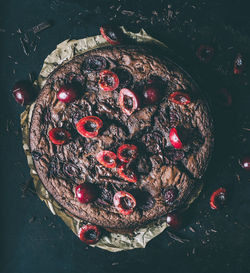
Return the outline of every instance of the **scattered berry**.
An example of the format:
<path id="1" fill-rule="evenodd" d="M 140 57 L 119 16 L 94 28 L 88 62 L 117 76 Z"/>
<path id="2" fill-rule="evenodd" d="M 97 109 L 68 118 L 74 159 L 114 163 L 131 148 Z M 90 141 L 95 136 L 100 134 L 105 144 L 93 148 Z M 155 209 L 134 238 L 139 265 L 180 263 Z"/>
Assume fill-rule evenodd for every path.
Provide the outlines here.
<path id="1" fill-rule="evenodd" d="M 103 126 L 103 123 L 101 119 L 95 116 L 88 116 L 81 119 L 77 122 L 76 127 L 77 131 L 83 136 L 88 138 L 92 138 L 97 136 L 101 127 Z"/>
<path id="2" fill-rule="evenodd" d="M 246 155 L 239 159 L 239 163 L 242 168 L 247 171 L 250 171 L 250 155 Z"/>
<path id="3" fill-rule="evenodd" d="M 143 94 L 144 99 L 144 103 L 147 105 L 155 104 L 156 103 L 160 100 L 161 96 L 159 89 L 155 86 L 151 85 L 147 85 L 149 86 L 145 87 Z"/>
<path id="4" fill-rule="evenodd" d="M 73 86 L 69 85 L 63 85 L 65 86 L 61 86 L 57 94 L 57 99 L 65 103 L 70 103 L 76 100 L 77 96 L 77 92 Z"/>
<path id="5" fill-rule="evenodd" d="M 96 199 L 97 193 L 96 189 L 94 185 L 89 183 L 85 183 L 78 185 L 75 189 L 75 193 L 76 197 L 80 203 L 87 203 L 91 202 Z"/>
<path id="6" fill-rule="evenodd" d="M 117 156 L 119 160 L 125 163 L 127 163 L 131 161 L 137 157 L 138 150 L 137 146 L 136 146 L 132 144 L 124 144 L 120 146 L 117 151 Z"/>
<path id="7" fill-rule="evenodd" d="M 213 209 L 217 209 L 225 205 L 225 204 L 227 200 L 227 193 L 225 188 L 220 188 L 213 192 L 213 193 L 210 198 L 210 207 Z"/>
<path id="8" fill-rule="evenodd" d="M 132 194 L 129 193 L 124 191 L 117 191 L 113 199 L 114 205 L 119 212 L 120 213 L 124 215 L 128 215 L 132 213 L 136 205 L 136 201 Z"/>
<path id="9" fill-rule="evenodd" d="M 62 145 L 67 143 L 71 138 L 71 134 L 66 129 L 62 128 L 54 128 L 49 131 L 49 134 L 48 134 L 51 141 L 53 143 L 57 145 Z"/>
<path id="10" fill-rule="evenodd" d="M 85 225 L 80 228 L 78 236 L 79 236 L 80 240 L 87 244 L 94 244 L 98 242 L 100 238 L 101 234 L 101 232 L 100 230 L 97 226 L 93 225 L 92 225 L 88 224 L 90 225 Z"/>
<path id="11" fill-rule="evenodd" d="M 179 215 L 174 213 L 169 213 L 168 215 L 167 213 L 166 221 L 167 223 L 171 228 L 178 229 L 181 227 L 182 221 Z"/>
<path id="12" fill-rule="evenodd" d="M 130 115 L 139 107 L 139 100 L 136 94 L 132 91 L 126 88 L 124 88 L 120 90 L 119 98 L 119 102 L 121 109 L 125 114 Z"/>
<path id="13" fill-rule="evenodd" d="M 108 168 L 115 168 L 117 163 L 116 162 L 117 157 L 115 153 L 111 151 L 104 150 L 104 151 L 99 152 L 96 157 L 97 161 L 104 166 Z"/>
<path id="14" fill-rule="evenodd" d="M 116 89 L 119 85 L 119 79 L 117 75 L 113 72 L 109 70 L 104 70 L 100 72 L 99 77 L 99 86 L 102 90 L 107 91 L 112 91 Z"/>
<path id="15" fill-rule="evenodd" d="M 30 82 L 26 81 L 19 81 L 14 85 L 13 92 L 14 99 L 15 99 L 17 103 L 21 104 L 22 106 L 25 105 L 30 104 L 33 100 L 35 96 L 35 91 L 33 86 Z"/>
<path id="16" fill-rule="evenodd" d="M 190 103 L 191 100 L 190 99 L 189 95 L 182 92 L 172 92 L 174 93 L 170 94 L 169 99 L 171 102 L 182 105 L 186 105 Z"/>

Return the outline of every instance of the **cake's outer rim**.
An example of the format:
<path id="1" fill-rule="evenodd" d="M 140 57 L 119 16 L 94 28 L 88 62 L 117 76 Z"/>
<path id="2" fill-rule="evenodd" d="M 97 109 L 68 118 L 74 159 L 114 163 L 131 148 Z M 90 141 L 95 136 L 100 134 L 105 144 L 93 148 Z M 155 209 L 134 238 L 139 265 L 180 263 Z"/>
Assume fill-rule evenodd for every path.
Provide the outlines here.
<path id="1" fill-rule="evenodd" d="M 79 232 L 77 232 L 79 228 L 79 219 L 76 218 L 78 217 L 70 216 L 69 217 L 68 213 L 66 214 L 59 204 L 56 201 L 56 205 L 47 200 L 44 200 L 44 196 L 42 196 L 42 198 L 39 196 L 42 200 L 47 201 L 46 203 L 52 212 L 52 213 L 57 214 L 62 218 L 64 218 L 64 216 L 66 216 L 70 218 L 74 221 L 78 222 L 77 227 L 73 225 L 73 226 L 63 219 L 66 223 L 68 225 L 69 225 L 72 230 L 77 234 Z M 34 104 L 29 108 L 27 108 L 27 110 L 31 110 L 27 116 L 31 118 L 32 112 L 32 110 L 34 106 Z M 193 196 L 192 200 L 190 200 L 189 205 L 198 195 L 201 190 L 200 188 L 197 192 L 197 196 Z M 190 76 L 190 77 L 194 83 L 193 78 L 185 71 L 183 71 L 183 69 L 177 65 L 181 71 L 185 72 L 185 74 Z M 45 195 L 48 199 L 49 197 L 49 195 L 46 189 L 44 188 L 45 192 L 46 191 Z M 32 170 L 31 168 L 31 172 L 32 176 L 35 176 L 35 170 Z M 147 35 L 145 31 L 141 30 L 142 34 L 140 35 Z M 106 46 L 105 42 L 99 47 L 103 47 Z M 39 191 L 39 187 L 37 184 L 35 189 Z M 24 143 L 25 148 L 27 149 L 27 143 Z M 23 112 L 22 117 L 22 121 L 24 117 L 25 116 Z M 40 83 L 42 86 L 42 81 L 40 77 Z M 117 250 L 115 247 L 116 250 L 110 250 L 113 251 L 117 251 L 121 250 L 122 249 Z M 68 40 L 64 42 L 62 43 L 61 44 L 61 45 L 66 42 L 67 43 L 68 43 Z M 44 71 L 43 72 L 45 71 L 45 67 L 42 68 L 44 69 L 40 72 Z M 161 232 L 165 229 L 166 225 L 163 226 L 165 226 Z M 78 54 L 82 54 L 84 52 L 82 52 Z M 32 160 L 31 156 L 30 155 L 31 162 Z M 92 49 L 92 48 L 88 50 L 85 51 L 88 51 Z M 46 59 L 48 62 L 48 57 Z M 98 244 L 96 245 L 100 247 L 102 247 L 98 245 Z M 30 164 L 29 160 L 28 158 L 28 161 Z M 39 185 L 44 187 L 43 185 Z M 153 39 L 156 41 L 158 40 Z M 162 44 L 161 42 L 158 43 Z M 25 134 L 24 130 L 23 133 Z M 158 235 L 157 233 L 155 236 Z M 146 36 L 149 37 L 151 36 Z M 94 37 L 89 37 L 92 38 Z M 73 55 L 72 58 L 74 57 Z M 109 248 L 111 247 L 110 245 Z"/>

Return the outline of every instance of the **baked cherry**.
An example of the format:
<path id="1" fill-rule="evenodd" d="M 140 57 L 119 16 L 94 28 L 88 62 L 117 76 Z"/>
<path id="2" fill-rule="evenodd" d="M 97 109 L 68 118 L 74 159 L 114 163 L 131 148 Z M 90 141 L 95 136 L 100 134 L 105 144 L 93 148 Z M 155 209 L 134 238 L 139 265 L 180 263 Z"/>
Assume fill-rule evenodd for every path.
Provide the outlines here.
<path id="1" fill-rule="evenodd" d="M 132 91 L 126 88 L 124 88 L 120 90 L 119 98 L 119 102 L 121 109 L 125 114 L 130 115 L 139 107 L 139 100 L 136 94 Z"/>
<path id="2" fill-rule="evenodd" d="M 104 70 L 100 72 L 99 77 L 99 86 L 102 90 L 107 91 L 112 91 L 116 89 L 119 85 L 119 79 L 117 75 L 113 72 L 109 70 Z"/>
<path id="3" fill-rule="evenodd" d="M 78 235 L 81 241 L 82 241 L 87 244 L 94 244 L 98 242 L 100 238 L 101 234 L 100 228 L 94 225 L 93 225 L 87 224 L 89 225 L 85 225 L 80 228 Z"/>
<path id="4" fill-rule="evenodd" d="M 176 188 L 169 188 L 165 190 L 164 193 L 164 199 L 166 203 L 170 205 L 173 204 L 173 203 L 176 199 L 178 194 L 178 192 Z"/>
<path id="5" fill-rule="evenodd" d="M 159 101 L 161 96 L 160 91 L 157 87 L 152 85 L 148 85 L 148 86 L 144 88 L 143 95 L 144 99 L 144 103 L 148 105 L 154 104 Z"/>
<path id="6" fill-rule="evenodd" d="M 35 91 L 32 84 L 30 82 L 26 81 L 20 81 L 16 83 L 13 88 L 13 95 L 16 102 L 22 105 L 26 105 L 32 102 L 35 96 Z"/>
<path id="7" fill-rule="evenodd" d="M 120 213 L 124 215 L 128 215 L 132 213 L 136 205 L 136 200 L 133 195 L 125 191 L 120 191 L 116 192 L 113 198 L 113 201 L 114 205 L 119 212 Z"/>
<path id="8" fill-rule="evenodd" d="M 196 54 L 196 55 L 199 59 L 201 61 L 205 63 L 208 63 L 212 58 L 214 54 L 214 48 L 212 46 L 206 45 L 202 45 L 197 49 Z"/>
<path id="9" fill-rule="evenodd" d="M 242 168 L 247 171 L 250 171 L 250 155 L 246 155 L 239 159 L 239 163 Z"/>
<path id="10" fill-rule="evenodd" d="M 229 107 L 232 103 L 232 97 L 228 90 L 226 88 L 222 88 L 218 90 L 216 96 L 216 102 L 220 105 L 227 107 Z"/>
<path id="11" fill-rule="evenodd" d="M 79 202 L 82 203 L 87 203 L 91 202 L 96 199 L 97 193 L 96 189 L 94 185 L 89 183 L 85 183 L 78 185 L 75 189 L 75 195 Z"/>
<path id="12" fill-rule="evenodd" d="M 135 183 L 137 182 L 137 178 L 136 174 L 130 169 L 128 167 L 127 169 L 125 164 L 123 164 L 119 166 L 118 170 L 117 170 L 119 175 L 125 180 L 129 182 Z"/>
<path id="13" fill-rule="evenodd" d="M 243 54 L 238 53 L 234 61 L 234 68 L 233 70 L 234 74 L 239 75 L 237 74 L 241 74 L 244 71 L 245 67 L 245 60 L 242 55 Z"/>
<path id="14" fill-rule="evenodd" d="M 137 146 L 136 146 L 132 144 L 124 144 L 120 146 L 117 151 L 117 156 L 119 160 L 125 163 L 127 163 L 131 161 L 137 157 L 138 150 Z"/>
<path id="15" fill-rule="evenodd" d="M 226 189 L 221 187 L 222 188 L 220 188 L 213 192 L 213 193 L 210 198 L 210 207 L 213 209 L 217 209 L 225 205 L 225 204 L 227 200 L 227 194 Z"/>
<path id="16" fill-rule="evenodd" d="M 111 151 L 105 150 L 100 152 L 99 152 L 96 157 L 97 161 L 104 166 L 108 168 L 115 168 L 117 163 L 116 162 L 117 157 L 115 153 Z"/>
<path id="17" fill-rule="evenodd" d="M 103 25 L 105 26 L 101 26 L 100 29 L 101 34 L 105 40 L 109 43 L 113 45 L 116 45 L 121 43 L 123 38 L 123 33 L 119 27 L 107 25 Z"/>
<path id="18" fill-rule="evenodd" d="M 171 228 L 178 229 L 181 227 L 182 223 L 182 221 L 179 215 L 174 213 L 169 213 L 168 215 L 167 213 L 166 221 L 167 223 Z"/>
<path id="19" fill-rule="evenodd" d="M 190 96 L 187 94 L 182 92 L 176 91 L 169 95 L 169 98 L 168 98 L 171 102 L 182 105 L 186 105 L 190 103 L 191 99 L 190 101 Z"/>
<path id="20" fill-rule="evenodd" d="M 57 94 L 57 99 L 65 103 L 70 103 L 76 100 L 77 96 L 77 90 L 71 85 L 65 85 L 61 86 Z"/>
<path id="21" fill-rule="evenodd" d="M 103 122 L 102 121 L 99 117 L 95 116 L 88 116 L 81 119 L 77 122 L 76 127 L 77 131 L 83 136 L 88 138 L 92 138 L 97 136 L 101 127 L 103 126 Z"/>
<path id="22" fill-rule="evenodd" d="M 49 134 L 48 134 L 51 141 L 53 143 L 57 145 L 62 145 L 67 143 L 71 138 L 71 134 L 66 129 L 62 128 L 54 128 L 49 131 Z"/>
<path id="23" fill-rule="evenodd" d="M 96 55 L 92 55 L 87 57 L 86 57 L 83 62 L 82 68 L 83 70 L 92 71 L 99 71 L 103 70 L 107 68 L 108 64 L 105 58 L 101 56 Z"/>
<path id="24" fill-rule="evenodd" d="M 181 140 L 179 136 L 176 128 L 172 128 L 170 131 L 169 136 L 170 141 L 173 147 L 177 149 L 182 149 L 183 147 L 182 141 Z"/>

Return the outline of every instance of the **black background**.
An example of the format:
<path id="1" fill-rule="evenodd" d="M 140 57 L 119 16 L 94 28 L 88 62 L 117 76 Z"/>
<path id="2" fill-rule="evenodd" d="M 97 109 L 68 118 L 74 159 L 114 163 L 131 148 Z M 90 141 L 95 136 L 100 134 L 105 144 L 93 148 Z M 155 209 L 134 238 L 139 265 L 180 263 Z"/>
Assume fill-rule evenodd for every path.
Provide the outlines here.
<path id="1" fill-rule="evenodd" d="M 250 174 L 241 169 L 238 163 L 239 156 L 250 152 L 249 110 L 250 100 L 250 72 L 247 66 L 244 75 L 233 75 L 232 69 L 235 56 L 239 52 L 245 55 L 246 63 L 250 58 L 250 20 L 248 6 L 240 1 L 143 1 L 86 1 L 42 0 L 38 1 L 24 0 L 0 0 L 0 123 L 1 195 L 0 272 L 9 273 L 36 272 L 59 273 L 68 272 L 144 272 L 250 272 Z M 180 243 L 170 238 L 166 231 L 150 242 L 146 248 L 124 252 L 111 253 L 84 245 L 65 225 L 59 217 L 53 216 L 45 205 L 33 194 L 31 187 L 23 193 L 23 186 L 29 179 L 29 172 L 22 146 L 22 140 L 19 122 L 19 114 L 24 110 L 12 98 L 11 90 L 17 80 L 28 79 L 29 73 L 38 74 L 45 58 L 59 43 L 68 38 L 81 38 L 99 34 L 99 25 L 110 21 L 127 26 L 129 30 L 137 31 L 143 26 L 148 33 L 165 42 L 173 49 L 186 69 L 197 79 L 210 98 L 216 123 L 216 140 L 215 151 L 206 178 L 206 185 L 202 193 L 186 214 L 185 228 L 175 233 L 182 238 L 189 239 L 189 242 Z M 38 34 L 37 49 L 30 52 L 29 56 L 25 55 L 20 44 L 18 29 L 24 32 L 45 20 L 52 20 L 54 26 Z M 220 186 L 226 187 L 229 193 L 229 199 L 226 207 L 217 211 L 212 211 L 209 206 L 209 198 L 212 192 Z M 201 64 L 194 54 L 199 44 L 211 44 L 215 49 L 215 55 L 209 64 Z M 224 107 L 218 104 L 217 90 L 222 87 L 226 87 L 232 95 L 233 101 L 231 107 Z"/>

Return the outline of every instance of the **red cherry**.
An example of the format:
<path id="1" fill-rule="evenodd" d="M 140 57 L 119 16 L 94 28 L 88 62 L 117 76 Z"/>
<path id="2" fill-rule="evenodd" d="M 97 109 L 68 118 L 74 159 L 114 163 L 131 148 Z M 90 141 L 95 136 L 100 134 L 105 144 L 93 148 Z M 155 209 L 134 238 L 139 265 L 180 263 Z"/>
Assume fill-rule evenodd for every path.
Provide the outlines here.
<path id="1" fill-rule="evenodd" d="M 112 91 L 116 89 L 119 85 L 119 79 L 117 75 L 113 72 L 109 70 L 104 70 L 100 72 L 99 77 L 99 86 L 102 90 L 107 91 Z"/>
<path id="2" fill-rule="evenodd" d="M 15 84 L 13 90 L 13 95 L 16 102 L 22 105 L 26 105 L 32 102 L 35 96 L 34 95 L 35 90 L 34 89 L 31 83 L 27 81 L 20 81 Z"/>
<path id="3" fill-rule="evenodd" d="M 120 166 L 119 167 L 117 171 L 120 176 L 125 180 L 132 183 L 136 183 L 137 181 L 137 177 L 135 173 L 131 170 L 126 168 L 126 166 L 127 165 L 123 164 Z"/>
<path id="4" fill-rule="evenodd" d="M 178 104 L 182 105 L 186 105 L 190 103 L 190 99 L 189 95 L 182 92 L 177 92 L 179 91 L 171 93 L 168 99 L 172 102 Z"/>
<path id="5" fill-rule="evenodd" d="M 71 135 L 66 129 L 62 128 L 54 128 L 49 131 L 49 134 L 48 134 L 51 141 L 53 143 L 57 145 L 61 145 L 65 144 L 71 139 Z"/>
<path id="6" fill-rule="evenodd" d="M 121 162 L 128 163 L 130 161 L 131 161 L 137 157 L 138 150 L 137 146 L 136 146 L 132 144 L 124 144 L 120 146 L 117 151 L 117 156 Z"/>
<path id="7" fill-rule="evenodd" d="M 213 193 L 210 198 L 210 207 L 213 209 L 217 209 L 221 207 L 225 204 L 227 197 L 227 193 L 225 188 L 220 188 L 213 192 Z"/>
<path id="8" fill-rule="evenodd" d="M 181 141 L 176 128 L 172 128 L 170 131 L 169 136 L 170 141 L 174 148 L 178 149 L 182 149 L 183 147 L 182 141 Z"/>
<path id="9" fill-rule="evenodd" d="M 122 33 L 121 29 L 115 26 L 111 26 L 105 25 L 106 26 L 101 26 L 100 29 L 101 34 L 105 40 L 109 43 L 113 45 L 117 45 L 121 43 L 123 37 L 123 33 Z"/>
<path id="10" fill-rule="evenodd" d="M 108 168 L 115 168 L 116 166 L 116 161 L 117 157 L 115 153 L 111 151 L 105 150 L 100 152 L 99 152 L 96 157 L 97 161 L 104 166 Z"/>
<path id="11" fill-rule="evenodd" d="M 144 103 L 149 105 L 152 104 L 156 103 L 158 100 L 159 102 L 159 100 L 161 96 L 160 97 L 160 92 L 158 88 L 152 85 L 147 86 L 144 90 L 143 94 L 144 98 Z"/>
<path id="12" fill-rule="evenodd" d="M 113 199 L 114 205 L 119 212 L 120 213 L 124 215 L 128 215 L 132 213 L 136 205 L 136 201 L 133 195 L 127 192 L 123 191 L 117 191 Z"/>
<path id="13" fill-rule="evenodd" d="M 201 61 L 205 63 L 208 63 L 212 58 L 214 54 L 214 48 L 208 45 L 202 45 L 197 49 L 196 54 L 196 55 L 199 59 Z"/>
<path id="14" fill-rule="evenodd" d="M 57 96 L 58 100 L 63 102 L 66 103 L 70 103 L 76 100 L 77 96 L 77 92 L 74 88 L 73 86 L 69 85 L 63 85 L 65 86 L 61 86 L 57 94 Z"/>
<path id="15" fill-rule="evenodd" d="M 89 225 L 85 225 L 80 228 L 78 235 L 81 241 L 82 241 L 87 244 L 93 244 L 97 243 L 100 239 L 101 233 L 100 228 L 94 225 L 93 225 L 87 224 Z"/>
<path id="16" fill-rule="evenodd" d="M 139 100 L 136 94 L 132 91 L 126 88 L 124 88 L 120 90 L 119 98 L 119 102 L 121 109 L 125 114 L 130 115 L 139 107 Z"/>
<path id="17" fill-rule="evenodd" d="M 181 227 L 182 221 L 179 215 L 173 213 L 169 213 L 168 215 L 167 213 L 166 221 L 167 223 L 171 228 L 178 229 Z"/>
<path id="18" fill-rule="evenodd" d="M 234 61 L 234 68 L 233 70 L 234 74 L 239 75 L 237 74 L 241 74 L 244 71 L 245 67 L 245 60 L 242 55 L 243 54 L 238 53 Z"/>
<path id="19" fill-rule="evenodd" d="M 91 202 L 96 199 L 96 194 L 97 196 L 96 189 L 93 184 L 88 183 L 84 183 L 79 185 L 75 188 L 75 193 L 76 197 L 80 203 L 87 203 Z"/>
<path id="20" fill-rule="evenodd" d="M 95 116 L 88 116 L 81 119 L 77 122 L 76 127 L 77 131 L 83 136 L 88 138 L 92 138 L 97 136 L 101 127 L 103 126 L 103 123 L 101 119 Z"/>
<path id="21" fill-rule="evenodd" d="M 242 168 L 247 171 L 250 171 L 250 155 L 247 155 L 245 156 L 241 158 L 240 157 L 239 163 Z"/>

